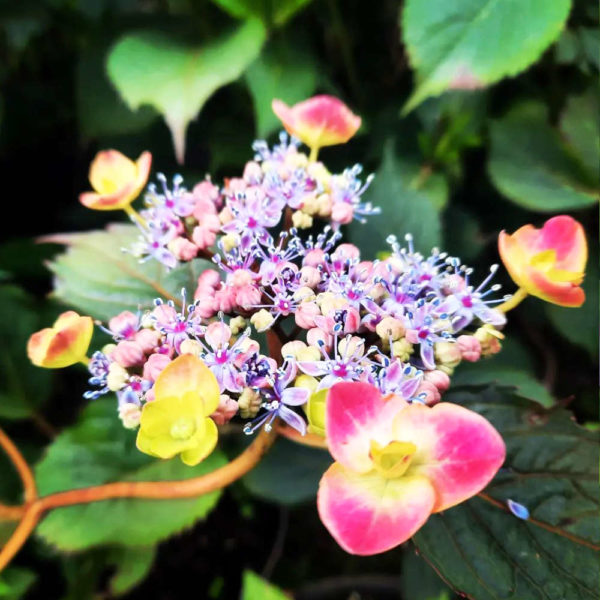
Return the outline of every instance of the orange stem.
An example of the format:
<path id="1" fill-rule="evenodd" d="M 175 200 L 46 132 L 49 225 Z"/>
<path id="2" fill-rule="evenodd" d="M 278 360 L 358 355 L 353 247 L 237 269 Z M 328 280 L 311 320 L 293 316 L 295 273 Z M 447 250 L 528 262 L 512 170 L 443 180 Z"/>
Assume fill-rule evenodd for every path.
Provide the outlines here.
<path id="1" fill-rule="evenodd" d="M 21 521 L 6 544 L 0 551 L 0 572 L 8 564 L 23 545 L 45 512 L 54 508 L 118 498 L 172 499 L 199 496 L 224 487 L 240 478 L 257 464 L 268 450 L 276 438 L 276 433 L 269 433 L 262 430 L 253 442 L 235 459 L 226 465 L 208 474 L 182 481 L 136 482 L 118 482 L 55 493 L 47 496 L 35 499 L 24 506 Z M 9 444 L 1 443 L 5 449 L 15 447 L 2 433 Z M 14 461 L 14 453 L 10 452 L 10 456 Z M 12 509 L 16 507 L 4 507 Z"/>
<path id="2" fill-rule="evenodd" d="M 295 429 L 287 425 L 280 425 L 276 430 L 278 434 L 299 444 L 317 448 L 327 449 L 328 448 L 326 440 L 323 436 L 311 433 L 307 433 L 303 435 Z"/>
<path id="3" fill-rule="evenodd" d="M 37 488 L 33 474 L 29 466 L 21 453 L 12 441 L 4 432 L 0 427 L 0 445 L 4 450 L 12 462 L 21 479 L 24 489 L 24 497 L 26 504 L 37 498 Z"/>

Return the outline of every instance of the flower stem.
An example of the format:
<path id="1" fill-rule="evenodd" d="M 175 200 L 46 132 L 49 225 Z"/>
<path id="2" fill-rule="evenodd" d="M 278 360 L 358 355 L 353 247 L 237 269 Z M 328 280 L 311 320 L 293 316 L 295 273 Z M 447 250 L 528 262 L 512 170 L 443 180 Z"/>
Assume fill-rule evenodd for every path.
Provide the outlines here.
<path id="1" fill-rule="evenodd" d="M 145 229 L 149 228 L 146 221 L 131 205 L 127 205 L 122 208 L 130 218 L 132 220 L 136 221 Z"/>
<path id="2" fill-rule="evenodd" d="M 33 474 L 29 466 L 21 453 L 9 437 L 0 428 L 0 445 L 4 450 L 13 464 L 22 482 L 24 490 L 24 498 L 26 503 L 37 499 L 37 488 Z"/>
<path id="3" fill-rule="evenodd" d="M 495 308 L 500 311 L 505 313 L 513 309 L 525 299 L 529 295 L 523 288 L 519 288 L 511 298 L 505 302 Z"/>
<path id="4" fill-rule="evenodd" d="M 320 149 L 319 146 L 313 146 L 310 151 L 309 158 L 309 162 L 316 162 L 317 160 L 318 154 Z"/>

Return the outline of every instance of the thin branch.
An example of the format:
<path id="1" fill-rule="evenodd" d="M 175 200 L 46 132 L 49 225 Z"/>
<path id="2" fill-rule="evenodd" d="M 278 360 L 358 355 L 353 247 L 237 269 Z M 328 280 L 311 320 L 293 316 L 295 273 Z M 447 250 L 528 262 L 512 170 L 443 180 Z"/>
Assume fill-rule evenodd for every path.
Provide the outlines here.
<path id="1" fill-rule="evenodd" d="M 24 507 L 24 513 L 19 524 L 11 537 L 0 552 L 0 572 L 8 564 L 23 545 L 45 512 L 54 508 L 118 498 L 173 499 L 199 496 L 225 487 L 251 470 L 261 459 L 268 450 L 276 438 L 276 433 L 269 433 L 262 430 L 252 443 L 235 459 L 226 465 L 208 474 L 182 481 L 137 482 L 118 482 L 55 493 L 47 496 L 35 499 Z M 13 450 L 22 458 L 10 440 L 0 431 L 5 438 L 0 440 L 14 463 L 15 457 Z"/>
<path id="2" fill-rule="evenodd" d="M 0 427 L 0 445 L 4 450 L 13 464 L 22 482 L 24 490 L 24 497 L 26 504 L 37 498 L 37 490 L 35 480 L 32 471 L 21 453 L 9 437 L 4 432 Z"/>
<path id="3" fill-rule="evenodd" d="M 326 440 L 323 436 L 311 433 L 307 433 L 303 435 L 295 429 L 287 425 L 280 425 L 277 429 L 277 433 L 283 437 L 302 445 L 318 448 L 326 449 L 328 448 Z"/>

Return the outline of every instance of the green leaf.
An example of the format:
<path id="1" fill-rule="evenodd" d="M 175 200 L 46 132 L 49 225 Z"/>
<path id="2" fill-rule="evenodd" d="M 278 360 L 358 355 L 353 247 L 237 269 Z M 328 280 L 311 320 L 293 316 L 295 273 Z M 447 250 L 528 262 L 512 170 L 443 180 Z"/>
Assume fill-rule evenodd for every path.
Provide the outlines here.
<path id="1" fill-rule="evenodd" d="M 588 170 L 595 181 L 600 181 L 600 139 L 598 135 L 600 128 L 600 103 L 597 93 L 590 89 L 587 93 L 580 96 L 573 96 L 569 98 L 561 119 L 560 128 L 566 140 Z"/>
<path id="2" fill-rule="evenodd" d="M 313 0 L 213 0 L 214 3 L 235 18 L 245 19 L 255 17 L 260 19 L 268 26 L 282 26 L 297 12 Z"/>
<path id="3" fill-rule="evenodd" d="M 442 600 L 445 598 L 449 600 L 449 596 L 444 597 L 444 594 L 448 594 L 448 588 L 429 565 L 412 549 L 404 552 L 402 558 L 401 586 L 402 598 L 409 600 Z"/>
<path id="4" fill-rule="evenodd" d="M 61 433 L 50 446 L 45 456 L 34 470 L 40 495 L 116 481 L 173 481 L 193 478 L 212 471 L 226 463 L 224 456 L 218 449 L 197 467 L 188 467 L 177 458 L 166 461 L 154 459 L 139 452 L 135 444 L 135 432 L 124 429 L 117 417 L 114 398 L 102 398 L 86 407 L 77 424 Z M 37 529 L 37 535 L 50 544 L 66 551 L 81 550 L 100 545 L 113 544 L 131 546 L 148 546 L 191 526 L 199 519 L 203 518 L 214 508 L 221 492 L 217 491 L 198 497 L 168 500 L 129 499 L 123 498 L 55 509 L 48 514 Z"/>
<path id="5" fill-rule="evenodd" d="M 590 325 L 597 322 L 598 318 L 599 293 L 598 284 L 598 278 L 597 249 L 592 248 L 590 261 L 588 261 L 586 277 L 582 285 L 586 295 L 586 300 L 580 308 L 570 308 L 547 304 L 546 311 L 552 323 L 561 334 L 572 343 L 585 349 L 595 360 L 598 355 L 598 334 L 597 327 Z"/>
<path id="6" fill-rule="evenodd" d="M 547 124 L 546 111 L 544 106 L 534 101 L 514 107 L 503 119 L 492 122 L 490 129 L 491 146 L 488 170 L 494 183 L 504 196 L 524 208 L 541 212 L 568 211 L 588 207 L 597 203 L 597 189 L 593 188 L 596 184 L 572 155 L 556 131 Z"/>
<path id="7" fill-rule="evenodd" d="M 598 519 L 598 435 L 576 425 L 568 411 L 559 408 L 545 413 L 505 389 L 490 387 L 472 391 L 458 390 L 449 393 L 445 398 L 480 413 L 492 423 L 502 435 L 507 447 L 506 464 L 484 492 L 503 506 L 509 498 L 526 506 L 532 517 L 527 521 L 519 519 L 505 509 L 479 497 L 431 517 L 427 523 L 413 538 L 420 552 L 442 577 L 460 593 L 478 600 L 520 599 L 535 600 L 597 600 L 599 583 L 598 552 L 591 547 L 600 543 L 600 523 Z"/>
<path id="8" fill-rule="evenodd" d="M 441 242 L 441 230 L 439 209 L 445 205 L 448 194 L 447 184 L 442 176 L 423 171 L 417 164 L 395 156 L 393 147 L 389 142 L 384 151 L 383 161 L 369 190 L 365 193 L 364 198 L 375 206 L 381 208 L 381 214 L 367 217 L 367 223 L 353 221 L 347 228 L 349 241 L 359 247 L 365 259 L 374 258 L 377 252 L 390 248 L 385 243 L 386 237 L 391 234 L 396 235 L 399 241 L 403 242 L 404 234 L 413 234 L 415 249 L 427 253 Z"/>
<path id="9" fill-rule="evenodd" d="M 496 383 L 515 388 L 514 393 L 518 397 L 537 402 L 545 408 L 550 408 L 555 404 L 555 400 L 547 389 L 530 373 L 521 369 L 504 366 L 489 367 L 479 364 L 465 364 L 460 366 L 452 380 L 454 385 L 470 385 Z"/>
<path id="10" fill-rule="evenodd" d="M 0 599 L 5 600 L 18 600 L 25 595 L 37 577 L 35 573 L 25 568 L 11 566 L 0 574 Z"/>
<path id="11" fill-rule="evenodd" d="M 123 252 L 122 248 L 130 248 L 137 238 L 138 230 L 135 226 L 115 224 L 102 231 L 49 236 L 44 241 L 68 245 L 66 252 L 56 257 L 48 266 L 56 276 L 54 297 L 84 313 L 99 319 L 108 319 L 124 310 L 137 310 L 151 307 L 154 298 L 159 297 L 181 302 L 181 288 L 187 288 L 188 298 L 193 296 L 199 274 L 212 264 L 205 259 L 197 259 L 167 272 L 164 266 L 153 260 L 142 264 L 133 256 Z"/>
<path id="12" fill-rule="evenodd" d="M 105 69 L 105 56 L 108 50 L 102 46 L 97 48 L 88 49 L 80 54 L 76 72 L 76 95 L 79 130 L 82 136 L 91 137 L 104 136 L 118 134 L 131 134 L 142 130 L 149 126 L 159 115 L 151 106 L 143 106 L 134 112 L 123 101 L 109 81 Z"/>
<path id="13" fill-rule="evenodd" d="M 473 89 L 487 86 L 507 76 L 514 76 L 532 65 L 559 35 L 565 24 L 570 8 L 570 0 L 531 0 L 525 3 L 518 0 L 464 0 L 423 2 L 419 0 L 408 0 L 403 7 L 401 22 L 402 32 L 411 64 L 416 71 L 416 88 L 403 109 L 406 114 L 428 97 L 438 95 L 447 89 Z"/>
<path id="14" fill-rule="evenodd" d="M 189 122 L 194 119 L 205 103 L 217 89 L 237 79 L 258 55 L 266 36 L 264 27 L 259 20 L 253 19 L 241 25 L 235 32 L 202 45 L 192 45 L 158 32 L 143 32 L 125 35 L 112 49 L 106 63 L 109 77 L 132 111 L 145 104 L 151 105 L 163 115 L 171 131 L 178 162 L 183 163 L 185 152 L 185 135 Z"/>
<path id="15" fill-rule="evenodd" d="M 0 344 L 2 348 L 0 355 L 0 417 L 14 419 L 29 418 L 48 397 L 51 389 L 53 375 L 51 371 L 33 366 L 26 355 L 26 347 L 29 336 L 38 330 L 51 324 L 43 322 L 44 316 L 32 298 L 22 290 L 12 285 L 0 285 L 0 312 L 10 318 L 0 319 Z"/>
<path id="16" fill-rule="evenodd" d="M 279 120 L 272 111 L 271 102 L 275 97 L 289 104 L 293 104 L 305 99 L 313 94 L 318 82 L 319 74 L 315 59 L 303 48 L 296 48 L 290 45 L 286 39 L 286 43 L 271 43 L 246 71 L 246 80 L 253 98 L 257 125 L 256 130 L 259 137 L 264 138 L 277 129 L 282 127 Z"/>
<path id="17" fill-rule="evenodd" d="M 142 582 L 149 573 L 152 567 L 156 553 L 155 547 L 142 547 L 138 548 L 116 547 L 109 551 L 108 556 L 108 562 L 116 564 L 117 569 L 110 581 L 110 586 L 111 592 L 115 595 L 121 595 L 129 591 Z"/>
<path id="18" fill-rule="evenodd" d="M 314 500 L 320 479 L 324 472 L 334 462 L 329 453 L 325 450 L 303 446 L 294 442 L 284 439 L 278 439 L 274 446 L 255 468 L 246 475 L 242 480 L 247 488 L 255 495 L 264 499 L 286 505 L 291 505 Z"/>
<path id="19" fill-rule="evenodd" d="M 243 571 L 242 591 L 241 600 L 288 600 L 289 597 L 276 587 L 249 570 Z"/>

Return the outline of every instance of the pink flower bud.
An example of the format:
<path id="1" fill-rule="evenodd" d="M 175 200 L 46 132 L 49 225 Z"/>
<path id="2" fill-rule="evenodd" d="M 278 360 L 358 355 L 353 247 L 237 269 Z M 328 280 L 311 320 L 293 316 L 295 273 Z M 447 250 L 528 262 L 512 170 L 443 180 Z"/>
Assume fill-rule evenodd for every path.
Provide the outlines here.
<path id="1" fill-rule="evenodd" d="M 310 266 L 304 266 L 300 271 L 300 281 L 301 285 L 309 287 L 313 289 L 320 283 L 322 277 L 320 272 L 317 268 Z"/>
<path id="2" fill-rule="evenodd" d="M 436 386 L 432 383 L 428 381 L 424 380 L 421 384 L 417 390 L 416 395 L 420 395 L 428 406 L 432 406 L 436 404 L 441 400 L 441 396 L 440 392 Z"/>
<path id="3" fill-rule="evenodd" d="M 295 321 L 298 326 L 304 329 L 310 329 L 315 327 L 315 317 L 321 314 L 320 310 L 317 304 L 313 302 L 303 302 L 297 308 L 295 314 Z"/>
<path id="4" fill-rule="evenodd" d="M 227 284 L 237 287 L 242 287 L 251 284 L 253 281 L 253 276 L 251 272 L 245 269 L 237 269 L 227 276 Z"/>
<path id="5" fill-rule="evenodd" d="M 205 338 L 208 344 L 214 349 L 227 347 L 231 338 L 231 330 L 227 325 L 219 321 L 210 324 L 207 328 L 205 334 Z"/>
<path id="6" fill-rule="evenodd" d="M 151 329 L 143 329 L 135 334 L 134 341 L 141 346 L 145 354 L 149 354 L 153 352 L 155 348 L 159 345 L 161 337 L 160 333 L 158 331 Z"/>
<path id="7" fill-rule="evenodd" d="M 465 279 L 461 276 L 457 274 L 453 274 L 447 276 L 444 280 L 442 288 L 443 293 L 447 295 L 454 294 L 466 290 L 466 283 Z"/>
<path id="8" fill-rule="evenodd" d="M 192 233 L 192 239 L 197 248 L 203 250 L 215 244 L 216 240 L 216 233 L 209 228 L 200 225 L 195 227 Z"/>
<path id="9" fill-rule="evenodd" d="M 344 333 L 355 333 L 359 328 L 361 323 L 360 312 L 355 308 L 348 308 L 346 314 L 344 322 Z"/>
<path id="10" fill-rule="evenodd" d="M 168 355 L 156 353 L 149 356 L 147 361 L 144 365 L 143 372 L 143 378 L 154 382 L 163 369 L 171 362 L 171 360 Z"/>
<path id="11" fill-rule="evenodd" d="M 159 324 L 165 323 L 169 323 L 173 321 L 177 318 L 177 312 L 174 307 L 167 304 L 161 304 L 155 308 L 152 312 L 152 314 Z"/>
<path id="12" fill-rule="evenodd" d="M 351 222 L 353 218 L 354 209 L 352 205 L 344 202 L 337 202 L 332 205 L 331 217 L 332 221 L 342 224 L 347 224 Z"/>
<path id="13" fill-rule="evenodd" d="M 333 342 L 333 337 L 324 331 L 317 327 L 310 329 L 307 333 L 307 342 L 309 346 L 318 346 L 319 340 L 323 342 L 327 350 L 331 349 Z"/>
<path id="14" fill-rule="evenodd" d="M 217 216 L 217 211 L 215 205 L 212 200 L 204 198 L 200 198 L 196 200 L 193 212 L 193 217 L 199 221 L 200 221 L 205 217 L 209 215 Z"/>
<path id="15" fill-rule="evenodd" d="M 475 362 L 479 360 L 481 356 L 481 345 L 478 339 L 471 335 L 462 335 L 457 338 L 457 345 L 460 350 L 462 359 L 471 362 Z"/>
<path id="16" fill-rule="evenodd" d="M 199 200 L 208 201 L 212 204 L 219 205 L 221 198 L 220 192 L 218 187 L 212 183 L 209 179 L 205 179 L 205 180 L 195 185 L 192 191 L 193 195 Z"/>
<path id="17" fill-rule="evenodd" d="M 324 264 L 325 253 L 322 249 L 316 248 L 317 249 L 310 250 L 305 256 L 302 263 L 304 267 L 305 266 L 317 267 L 320 265 Z"/>
<path id="18" fill-rule="evenodd" d="M 214 298 L 216 305 L 217 311 L 221 311 L 225 313 L 230 313 L 236 305 L 236 299 L 237 289 L 231 286 L 223 285 L 220 289 L 215 292 Z"/>
<path id="19" fill-rule="evenodd" d="M 336 261 L 346 259 L 355 259 L 360 257 L 360 251 L 354 244 L 344 243 L 340 244 L 332 254 L 332 259 Z"/>
<path id="20" fill-rule="evenodd" d="M 219 274 L 216 270 L 210 269 L 206 269 L 198 278 L 198 288 L 211 288 L 214 290 L 218 289 L 221 283 L 221 279 Z"/>
<path id="21" fill-rule="evenodd" d="M 238 306 L 244 310 L 248 310 L 260 304 L 262 294 L 259 288 L 254 285 L 246 285 L 237 289 L 235 297 L 235 301 Z"/>
<path id="22" fill-rule="evenodd" d="M 434 370 L 432 371 L 426 371 L 424 375 L 424 380 L 431 383 L 438 389 L 440 393 L 445 391 L 449 388 L 450 384 L 450 377 L 444 372 L 440 370 Z"/>
<path id="23" fill-rule="evenodd" d="M 195 300 L 197 303 L 195 311 L 201 318 L 208 319 L 212 317 L 216 314 L 218 310 L 217 303 L 214 296 L 214 292 L 211 291 L 209 294 L 203 294 L 198 297 L 198 289 L 195 296 Z"/>
<path id="24" fill-rule="evenodd" d="M 123 341 L 118 343 L 116 347 L 111 354 L 111 358 L 121 366 L 125 368 L 143 365 L 145 358 L 145 354 L 141 346 L 137 342 L 131 341 Z"/>
<path id="25" fill-rule="evenodd" d="M 261 182 L 263 177 L 263 173 L 261 167 L 257 162 L 253 161 L 249 161 L 245 166 L 244 170 L 243 175 L 244 180 L 251 184 L 257 184 Z"/>
<path id="26" fill-rule="evenodd" d="M 110 331 L 121 336 L 126 339 L 132 338 L 138 328 L 138 316 L 129 311 L 124 311 L 109 320 L 108 325 Z"/>
<path id="27" fill-rule="evenodd" d="M 177 237 L 169 242 L 168 248 L 175 256 L 179 261 L 189 261 L 196 257 L 198 250 L 198 246 L 183 237 Z"/>
<path id="28" fill-rule="evenodd" d="M 225 206 L 221 211 L 218 216 L 220 221 L 222 225 L 224 225 L 228 223 L 234 219 L 234 215 L 233 214 L 228 206 Z"/>
<path id="29" fill-rule="evenodd" d="M 227 395 L 224 394 L 220 396 L 219 404 L 215 412 L 210 415 L 214 422 L 218 425 L 223 425 L 230 421 L 238 412 L 238 403 Z"/>
<path id="30" fill-rule="evenodd" d="M 248 189 L 252 187 L 247 185 L 246 180 L 245 182 L 243 178 L 235 177 L 227 180 L 226 185 L 226 191 L 228 195 L 234 195 L 243 192 Z"/>

